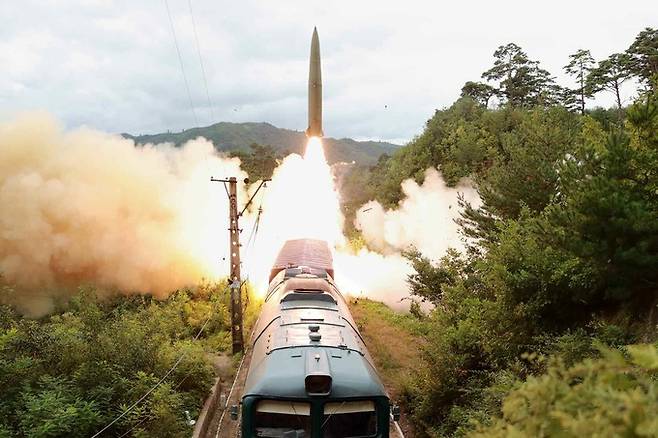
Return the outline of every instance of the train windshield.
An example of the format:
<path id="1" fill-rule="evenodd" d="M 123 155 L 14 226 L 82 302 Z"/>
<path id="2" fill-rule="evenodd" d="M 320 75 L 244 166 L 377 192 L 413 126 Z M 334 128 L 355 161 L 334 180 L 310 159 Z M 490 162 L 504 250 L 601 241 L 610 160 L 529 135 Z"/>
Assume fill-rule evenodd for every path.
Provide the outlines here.
<path id="1" fill-rule="evenodd" d="M 348 438 L 367 437 L 376 435 L 377 429 L 377 421 L 374 401 L 356 401 L 350 402 L 326 403 L 324 406 L 324 417 L 322 425 L 323 438 Z"/>
<path id="2" fill-rule="evenodd" d="M 291 438 L 307 438 L 311 436 L 311 427 L 310 404 L 298 402 L 282 401 L 264 400 L 257 403 L 254 419 L 254 423 L 255 433 L 257 437 L 269 437 L 276 438 L 280 437 Z"/>

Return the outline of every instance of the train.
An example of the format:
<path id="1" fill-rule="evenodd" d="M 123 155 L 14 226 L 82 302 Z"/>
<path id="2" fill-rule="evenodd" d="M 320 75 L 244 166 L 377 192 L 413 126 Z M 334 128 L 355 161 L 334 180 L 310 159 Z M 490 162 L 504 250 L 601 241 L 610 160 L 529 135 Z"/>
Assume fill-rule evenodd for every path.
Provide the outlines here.
<path id="1" fill-rule="evenodd" d="M 259 319 L 255 325 L 250 343 L 251 357 L 240 405 L 241 437 L 324 438 L 388 437 L 391 412 L 390 399 L 379 377 L 364 341 L 352 317 L 345 299 L 334 282 L 334 272 L 331 252 L 326 242 L 312 239 L 288 240 L 283 246 L 271 270 L 268 289 Z"/>

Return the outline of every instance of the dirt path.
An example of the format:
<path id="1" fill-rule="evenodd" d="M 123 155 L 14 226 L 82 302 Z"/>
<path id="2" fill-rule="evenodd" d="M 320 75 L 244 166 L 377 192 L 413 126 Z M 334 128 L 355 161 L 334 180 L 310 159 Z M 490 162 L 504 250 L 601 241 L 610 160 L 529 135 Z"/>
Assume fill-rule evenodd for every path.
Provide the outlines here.
<path id="1" fill-rule="evenodd" d="M 362 299 L 351 299 L 350 304 L 350 309 L 375 363 L 376 367 L 393 403 L 399 402 L 404 386 L 414 370 L 422 363 L 421 349 L 425 342 L 419 332 L 421 323 L 414 320 L 413 316 L 396 314 L 394 311 L 382 304 Z M 413 429 L 404 410 L 402 410 L 400 424 L 406 438 L 414 436 Z M 392 426 L 391 431 L 392 437 L 394 430 Z"/>

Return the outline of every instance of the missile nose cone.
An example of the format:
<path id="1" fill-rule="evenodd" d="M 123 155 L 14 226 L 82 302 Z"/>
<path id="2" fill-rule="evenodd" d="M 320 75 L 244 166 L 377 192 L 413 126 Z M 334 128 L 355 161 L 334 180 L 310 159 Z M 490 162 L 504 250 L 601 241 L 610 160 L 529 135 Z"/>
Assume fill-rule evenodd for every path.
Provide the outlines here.
<path id="1" fill-rule="evenodd" d="M 322 91 L 321 70 L 320 53 L 319 38 L 316 27 L 314 27 L 311 44 L 309 71 L 308 94 L 308 127 L 306 131 L 307 136 L 323 137 L 322 124 Z"/>

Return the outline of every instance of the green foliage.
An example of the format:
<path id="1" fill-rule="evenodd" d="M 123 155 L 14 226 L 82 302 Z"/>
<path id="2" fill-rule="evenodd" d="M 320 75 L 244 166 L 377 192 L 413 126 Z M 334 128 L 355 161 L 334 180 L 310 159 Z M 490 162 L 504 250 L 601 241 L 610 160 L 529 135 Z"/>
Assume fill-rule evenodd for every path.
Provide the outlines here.
<path id="1" fill-rule="evenodd" d="M 278 157 L 274 148 L 268 145 L 264 146 L 253 142 L 250 146 L 250 152 L 246 153 L 240 150 L 230 152 L 231 156 L 240 158 L 241 164 L 241 169 L 247 172 L 251 181 L 256 181 L 271 178 L 274 170 L 278 164 Z"/>
<path id="2" fill-rule="evenodd" d="M 213 380 L 213 369 L 206 357 L 206 349 L 215 351 L 217 337 L 225 336 L 230 326 L 227 308 L 229 297 L 226 289 L 202 284 L 197 289 L 178 291 L 163 302 L 146 297 L 119 297 L 106 301 L 97 300 L 93 289 L 83 288 L 71 300 L 65 311 L 37 320 L 24 319 L 7 306 L 0 306 L 0 386 L 3 390 L 0 406 L 0 436 L 59 437 L 88 437 L 124 411 L 150 389 L 178 361 L 178 365 L 168 378 L 135 409 L 108 430 L 106 436 L 119 436 L 131 430 L 131 436 L 171 437 L 186 436 L 190 433 L 183 412 L 188 409 L 193 417 L 197 415 Z M 205 322 L 205 328 L 199 339 L 193 339 Z"/>
<path id="3" fill-rule="evenodd" d="M 541 437 L 558 436 L 569 437 L 592 436 L 638 436 L 653 437 L 658 436 L 658 421 L 655 415 L 658 410 L 658 382 L 655 377 L 658 373 L 658 349 L 653 345 L 642 344 L 627 346 L 628 358 L 616 350 L 600 347 L 602 359 L 589 359 L 569 367 L 558 361 L 549 367 L 546 373 L 537 377 L 530 377 L 504 399 L 502 407 L 503 416 L 489 426 L 481 426 L 471 437 L 515 437 L 528 436 Z"/>
<path id="4" fill-rule="evenodd" d="M 414 271 L 408 278 L 409 289 L 412 294 L 437 305 L 441 303 L 444 288 L 455 284 L 460 274 L 463 267 L 463 263 L 458 252 L 451 250 L 441 261 L 438 267 L 435 267 L 431 260 L 425 257 L 418 250 L 412 249 L 403 254 L 410 261 Z"/>
<path id="5" fill-rule="evenodd" d="M 60 378 L 55 378 L 45 375 L 40 378 L 35 387 L 28 390 L 24 390 L 21 396 L 23 408 L 19 413 L 20 421 L 20 429 L 26 437 L 55 437 L 60 436 L 85 437 L 93 434 L 102 417 L 102 415 L 94 401 L 84 401 L 84 395 L 74 385 Z"/>
<path id="6" fill-rule="evenodd" d="M 595 279 L 590 290 L 601 300 L 622 300 L 635 299 L 654 290 L 658 275 L 655 269 L 658 263 L 658 206 L 653 185 L 647 177 L 654 173 L 658 162 L 654 151 L 631 147 L 629 139 L 623 135 L 613 134 L 605 145 L 602 153 L 591 150 L 579 155 L 564 163 L 561 175 L 560 194 L 556 202 L 547 209 L 544 215 L 551 232 L 550 243 L 564 248 L 587 264 L 588 268 Z"/>
<path id="7" fill-rule="evenodd" d="M 509 43 L 500 47 L 494 53 L 495 62 L 493 66 L 482 74 L 483 78 L 498 83 L 498 94 L 505 102 L 514 107 L 525 106 L 542 105 L 550 101 L 554 90 L 554 79 L 546 70 L 539 68 L 539 62 L 530 60 L 525 52 L 517 44 Z"/>
<path id="8" fill-rule="evenodd" d="M 495 88 L 485 83 L 479 82 L 467 81 L 461 90 L 461 97 L 468 97 L 474 100 L 486 108 L 487 108 L 489 103 L 490 99 L 496 95 L 497 91 Z"/>
<path id="9" fill-rule="evenodd" d="M 578 119 L 571 113 L 560 108 L 538 109 L 524 113 L 510 132 L 502 132 L 499 137 L 500 141 L 490 166 L 478 179 L 480 196 L 493 215 L 502 218 L 517 218 L 524 205 L 534 212 L 540 212 L 549 202 L 554 193 L 558 178 L 557 164 L 564 156 L 567 151 L 574 148 L 575 144 L 580 141 L 581 127 Z"/>
<path id="10" fill-rule="evenodd" d="M 658 30 L 648 27 L 637 35 L 636 39 L 626 51 L 630 59 L 628 63 L 630 71 L 644 83 L 648 87 L 656 91 L 656 85 L 658 78 Z"/>
<path id="11" fill-rule="evenodd" d="M 495 419 L 504 393 L 528 377 L 528 383 L 546 371 L 546 357 L 559 357 L 566 368 L 596 354 L 592 339 L 599 338 L 608 345 L 620 346 L 634 340 L 628 319 L 621 325 L 601 323 L 601 316 L 613 309 L 639 317 L 648 314 L 658 299 L 658 190 L 656 171 L 658 167 L 658 107 L 655 96 L 638 102 L 627 110 L 628 122 L 624 132 L 614 131 L 606 136 L 596 122 L 588 118 L 574 120 L 568 113 L 555 110 L 529 112 L 514 131 L 514 141 L 527 146 L 513 149 L 513 153 L 497 155 L 491 167 L 479 176 L 479 190 L 485 206 L 466 212 L 463 224 L 490 237 L 479 240 L 466 258 L 446 257 L 437 266 L 417 253 L 408 253 L 416 272 L 408 278 L 414 293 L 437 304 L 426 354 L 426 368 L 420 372 L 408 395 L 413 417 L 425 434 L 439 436 L 462 435 L 470 432 L 474 423 L 497 424 Z M 492 433 L 513 434 L 520 422 L 528 425 L 518 431 L 519 436 L 533 435 L 544 426 L 548 437 L 556 431 L 550 427 L 573 427 L 534 408 L 517 418 L 514 413 L 521 408 L 504 408 L 503 426 L 493 426 Z M 581 421 L 573 411 L 566 414 L 565 419 L 584 435 L 604 430 L 610 424 L 591 420 L 599 415 L 595 409 L 589 422 Z M 596 391 L 588 389 L 578 395 L 588 407 L 611 409 Z M 635 392 L 622 392 L 611 403 L 618 403 Z M 533 403 L 542 408 L 541 398 L 555 395 L 542 392 Z M 513 406 L 514 396 L 503 406 Z M 623 427 L 645 424 L 643 420 Z M 589 423 L 592 429 L 579 429 Z"/>
<path id="12" fill-rule="evenodd" d="M 587 77 L 587 87 L 594 93 L 605 90 L 612 92 L 615 96 L 618 108 L 622 109 L 621 88 L 622 84 L 632 77 L 631 72 L 629 68 L 630 58 L 626 53 L 616 53 L 611 55 L 607 58 L 599 62 L 597 67 L 592 69 Z"/>
<path id="13" fill-rule="evenodd" d="M 587 78 L 593 67 L 594 61 L 589 50 L 579 49 L 577 52 L 569 56 L 570 62 L 564 68 L 565 72 L 574 77 L 578 84 L 578 88 L 574 90 L 569 90 L 571 94 L 576 96 L 579 101 L 579 107 L 581 114 L 585 114 L 585 100 L 592 97 L 593 91 L 591 87 L 588 87 Z"/>

